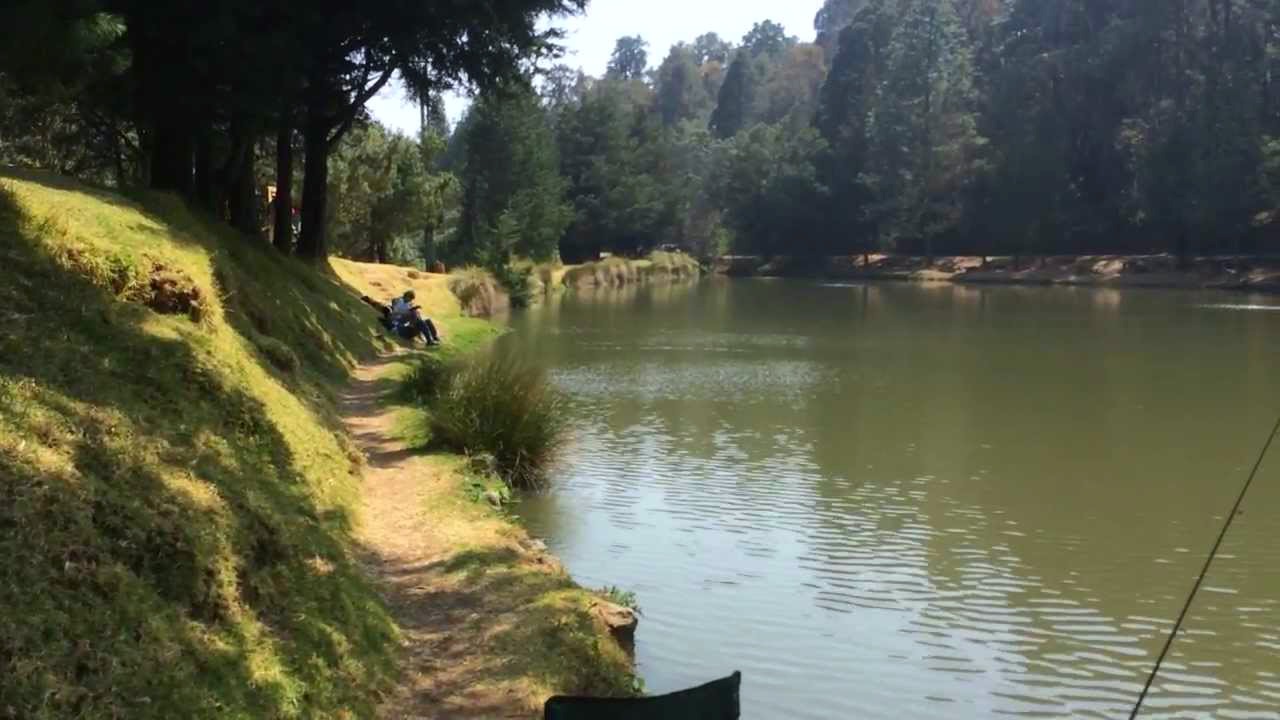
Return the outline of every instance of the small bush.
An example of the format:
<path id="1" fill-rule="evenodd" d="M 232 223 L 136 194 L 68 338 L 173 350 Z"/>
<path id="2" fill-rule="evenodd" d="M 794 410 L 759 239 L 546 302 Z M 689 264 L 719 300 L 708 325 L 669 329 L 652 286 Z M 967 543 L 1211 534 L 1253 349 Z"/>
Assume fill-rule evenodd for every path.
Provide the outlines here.
<path id="1" fill-rule="evenodd" d="M 631 609 L 638 614 L 643 615 L 635 592 L 622 589 L 613 585 L 602 588 L 599 592 L 605 599 L 614 604 Z"/>
<path id="2" fill-rule="evenodd" d="M 465 315 L 472 316 L 484 316 L 491 315 L 506 309 L 510 303 L 510 299 L 493 274 L 484 268 L 469 266 L 450 273 L 448 284 L 449 289 L 457 298 Z"/>
<path id="3" fill-rule="evenodd" d="M 441 387 L 447 368 L 444 362 L 437 355 L 425 355 L 419 360 L 402 380 L 399 388 L 401 398 L 408 402 L 416 404 L 426 404 L 432 401 Z"/>
<path id="4" fill-rule="evenodd" d="M 522 268 L 511 265 L 499 265 L 493 269 L 493 275 L 509 296 L 511 306 L 515 308 L 525 308 L 531 304 L 533 293 L 533 283 L 532 272 L 530 268 Z"/>
<path id="5" fill-rule="evenodd" d="M 430 407 L 432 438 L 452 448 L 473 455 L 487 453 L 493 457 L 499 474 L 511 487 L 526 488 L 539 486 L 567 438 L 568 422 L 564 399 L 549 383 L 544 370 L 508 353 L 493 353 L 469 358 L 449 366 L 438 376 L 432 376 L 434 370 L 418 369 L 409 381 L 421 387 L 430 385 Z"/>

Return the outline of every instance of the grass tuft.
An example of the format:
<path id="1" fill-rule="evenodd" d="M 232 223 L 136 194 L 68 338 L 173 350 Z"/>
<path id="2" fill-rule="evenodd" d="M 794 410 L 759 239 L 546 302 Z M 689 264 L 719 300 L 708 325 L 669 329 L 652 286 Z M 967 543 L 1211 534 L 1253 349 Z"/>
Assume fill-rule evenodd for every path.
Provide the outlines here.
<path id="1" fill-rule="evenodd" d="M 684 253 L 655 251 L 645 259 L 635 260 L 614 256 L 595 262 L 569 267 L 563 274 L 563 284 L 573 288 L 596 287 L 616 287 L 645 282 L 668 282 L 695 278 L 700 275 L 701 269 L 696 260 Z"/>
<path id="2" fill-rule="evenodd" d="M 620 606 L 628 608 L 641 615 L 643 614 L 638 602 L 637 594 L 633 591 L 624 590 L 616 586 L 606 586 L 599 591 L 601 596 L 610 602 Z"/>
<path id="3" fill-rule="evenodd" d="M 539 487 L 568 437 L 569 422 L 564 398 L 548 381 L 545 371 L 512 353 L 492 352 L 464 356 L 448 364 L 426 360 L 417 365 L 404 380 L 401 393 L 417 404 L 428 406 L 431 441 L 467 454 L 492 456 L 497 473 L 513 488 Z"/>
<path id="4" fill-rule="evenodd" d="M 489 270 L 474 266 L 468 266 L 450 273 L 448 283 L 449 290 L 457 297 L 464 314 L 474 316 L 489 316 L 507 309 L 510 305 L 510 298 L 499 282 Z"/>

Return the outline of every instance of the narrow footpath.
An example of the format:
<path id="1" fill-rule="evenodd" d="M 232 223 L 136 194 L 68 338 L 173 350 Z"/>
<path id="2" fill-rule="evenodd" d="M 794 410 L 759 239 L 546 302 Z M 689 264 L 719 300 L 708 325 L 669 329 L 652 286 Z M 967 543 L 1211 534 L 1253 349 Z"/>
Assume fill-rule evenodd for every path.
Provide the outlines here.
<path id="1" fill-rule="evenodd" d="M 487 604 L 483 593 L 449 571 L 452 544 L 445 528 L 430 526 L 424 513 L 431 496 L 447 494 L 446 484 L 453 481 L 449 469 L 430 457 L 417 454 L 393 438 L 394 413 L 382 400 L 388 384 L 379 381 L 397 358 L 391 356 L 359 367 L 339 405 L 349 432 L 368 460 L 363 481 L 364 513 L 357 537 L 364 549 L 362 560 L 381 590 L 402 632 L 405 646 L 400 682 L 383 701 L 378 717 L 393 719 L 531 717 L 529 691 L 517 680 L 500 680 L 502 659 L 488 650 L 490 637 L 501 620 Z"/>

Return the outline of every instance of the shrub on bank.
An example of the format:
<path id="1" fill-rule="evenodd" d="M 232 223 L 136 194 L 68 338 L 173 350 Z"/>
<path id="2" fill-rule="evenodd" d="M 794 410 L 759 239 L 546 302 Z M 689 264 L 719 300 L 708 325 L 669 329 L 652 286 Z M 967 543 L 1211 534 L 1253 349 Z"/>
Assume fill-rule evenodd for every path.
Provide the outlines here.
<path id="1" fill-rule="evenodd" d="M 510 306 L 516 308 L 527 308 L 531 303 L 533 292 L 533 280 L 531 268 L 507 264 L 498 266 L 492 271 L 494 277 L 510 297 Z"/>
<path id="2" fill-rule="evenodd" d="M 468 266 L 450 273 L 448 283 L 449 290 L 457 297 L 464 314 L 470 316 L 488 316 L 506 309 L 510 303 L 510 299 L 497 278 L 488 270 L 475 266 Z"/>
<path id="3" fill-rule="evenodd" d="M 594 286 L 617 287 L 639 282 L 676 280 L 690 278 L 700 274 L 701 268 L 695 259 L 685 253 L 655 251 L 643 260 L 632 260 L 616 256 L 570 268 L 564 275 L 564 284 L 573 287 L 590 287 Z"/>
<path id="4" fill-rule="evenodd" d="M 675 252 L 655 251 L 648 257 L 652 264 L 652 273 L 660 275 L 664 274 L 672 278 L 685 278 L 698 275 L 701 271 L 701 267 L 693 257 L 683 252 Z"/>
<path id="5" fill-rule="evenodd" d="M 488 353 L 467 357 L 446 365 L 426 359 L 405 379 L 403 389 L 406 397 L 428 407 L 432 440 L 452 449 L 470 454 L 487 453 L 494 458 L 498 472 L 511 487 L 527 488 L 539 486 L 568 437 L 568 418 L 563 397 L 550 383 L 543 369 L 509 353 Z"/>

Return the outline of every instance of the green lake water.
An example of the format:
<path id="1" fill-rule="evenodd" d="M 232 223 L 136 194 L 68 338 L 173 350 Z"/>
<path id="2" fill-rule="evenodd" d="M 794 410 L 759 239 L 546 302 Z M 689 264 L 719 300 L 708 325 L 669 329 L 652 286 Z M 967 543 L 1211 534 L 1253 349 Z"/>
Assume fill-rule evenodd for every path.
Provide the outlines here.
<path id="1" fill-rule="evenodd" d="M 741 669 L 745 718 L 1125 717 L 1280 407 L 1280 306 L 1280 299 L 1167 291 L 709 279 L 699 283 L 569 295 L 512 318 L 511 342 L 543 361 L 573 401 L 576 437 L 549 492 L 525 499 L 517 511 L 582 584 L 632 589 L 644 611 L 637 637 L 637 665 L 650 692 L 665 692 Z M 1144 717 L 1280 718 L 1280 452 L 1279 446 L 1262 466 L 1255 486 L 1147 703 Z"/>

